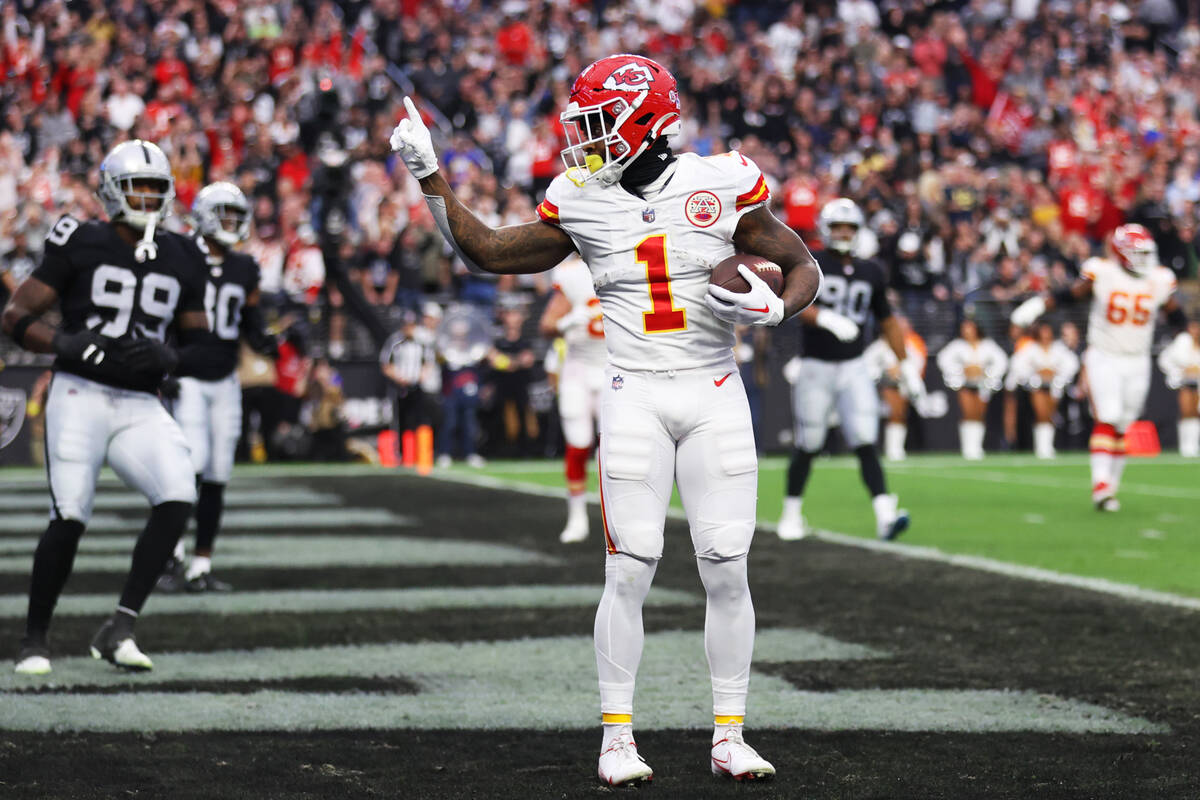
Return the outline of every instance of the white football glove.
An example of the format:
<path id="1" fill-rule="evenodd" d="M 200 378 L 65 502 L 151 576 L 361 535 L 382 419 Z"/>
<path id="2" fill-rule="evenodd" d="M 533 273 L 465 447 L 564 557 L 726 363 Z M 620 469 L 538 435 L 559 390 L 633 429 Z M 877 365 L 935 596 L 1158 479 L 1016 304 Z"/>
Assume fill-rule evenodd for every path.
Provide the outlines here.
<path id="1" fill-rule="evenodd" d="M 1011 323 L 1025 329 L 1036 320 L 1046 312 L 1046 300 L 1039 295 L 1025 301 L 1016 308 L 1010 316 Z"/>
<path id="2" fill-rule="evenodd" d="M 390 138 L 390 144 L 393 151 L 399 154 L 401 158 L 414 177 L 419 180 L 429 176 L 438 170 L 437 158 L 430 132 L 410 98 L 406 96 L 403 100 L 408 116 L 396 126 Z"/>
<path id="3" fill-rule="evenodd" d="M 926 390 L 924 382 L 916 363 L 910 359 L 906 359 L 899 364 L 900 372 L 900 381 L 904 395 L 914 402 L 924 396 Z"/>
<path id="4" fill-rule="evenodd" d="M 823 308 L 819 310 L 816 316 L 815 324 L 831 332 L 839 341 L 846 342 L 854 341 L 859 336 L 859 326 L 849 318 L 832 310 Z"/>
<path id="5" fill-rule="evenodd" d="M 800 378 L 802 364 L 801 360 L 798 356 L 794 356 L 782 366 L 782 375 L 786 382 L 791 385 L 797 384 Z"/>
<path id="6" fill-rule="evenodd" d="M 784 303 L 755 272 L 743 264 L 739 264 L 738 271 L 750 286 L 749 291 L 742 293 L 733 292 L 711 283 L 704 301 L 714 315 L 725 321 L 740 325 L 776 326 L 784 319 Z"/>

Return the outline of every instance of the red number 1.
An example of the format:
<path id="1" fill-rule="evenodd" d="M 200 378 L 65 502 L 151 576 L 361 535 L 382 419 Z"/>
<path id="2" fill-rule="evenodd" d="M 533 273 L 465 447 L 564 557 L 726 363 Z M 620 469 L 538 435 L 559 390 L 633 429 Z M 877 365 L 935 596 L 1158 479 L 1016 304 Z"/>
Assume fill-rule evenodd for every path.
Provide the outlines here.
<path id="1" fill-rule="evenodd" d="M 653 311 L 643 312 L 644 329 L 646 333 L 658 333 L 678 331 L 686 329 L 686 309 L 675 309 L 670 286 L 670 279 L 666 256 L 666 236 L 661 234 L 648 237 L 640 242 L 635 248 L 636 262 L 645 265 L 649 290 Z"/>

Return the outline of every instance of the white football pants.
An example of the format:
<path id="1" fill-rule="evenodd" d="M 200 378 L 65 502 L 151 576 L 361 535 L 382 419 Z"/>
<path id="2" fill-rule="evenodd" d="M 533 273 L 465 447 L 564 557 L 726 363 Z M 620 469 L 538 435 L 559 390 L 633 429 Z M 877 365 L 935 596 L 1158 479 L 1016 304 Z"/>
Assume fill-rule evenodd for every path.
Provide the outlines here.
<path id="1" fill-rule="evenodd" d="M 603 365 L 589 364 L 568 356 L 563 363 L 559 378 L 558 407 L 565 443 L 573 448 L 589 449 L 594 441 L 594 433 L 600 410 L 602 391 L 606 383 L 605 369 Z"/>
<path id="2" fill-rule="evenodd" d="M 1086 372 L 1094 418 L 1099 422 L 1112 425 L 1121 433 L 1141 415 L 1150 386 L 1151 360 L 1148 354 L 1131 355 L 1113 354 L 1090 347 L 1084 354 L 1083 361 Z"/>
<path id="3" fill-rule="evenodd" d="M 236 447 L 240 435 L 242 416 L 242 395 L 237 372 L 219 380 L 209 381 L 192 378 L 180 378 L 180 393 L 175 405 L 175 417 L 183 431 L 190 451 L 193 470 L 207 482 L 226 484 L 231 478 Z"/>
<path id="4" fill-rule="evenodd" d="M 800 379 L 792 388 L 793 408 L 795 424 L 794 440 L 796 446 L 810 453 L 817 453 L 823 448 L 829 426 L 830 414 L 836 405 L 843 435 L 851 449 L 877 442 L 879 423 L 879 404 L 878 391 L 864 358 L 860 357 L 840 362 L 806 358 L 801 360 Z"/>

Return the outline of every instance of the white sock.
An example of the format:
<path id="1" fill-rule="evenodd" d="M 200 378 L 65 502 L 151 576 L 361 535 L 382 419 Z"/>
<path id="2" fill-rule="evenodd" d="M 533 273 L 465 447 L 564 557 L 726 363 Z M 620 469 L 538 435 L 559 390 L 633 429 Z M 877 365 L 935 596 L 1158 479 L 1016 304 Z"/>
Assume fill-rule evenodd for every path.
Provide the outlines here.
<path id="1" fill-rule="evenodd" d="M 586 509 L 587 500 L 585 492 L 577 494 L 570 494 L 567 499 L 568 511 L 568 515 L 569 519 L 573 519 L 578 516 L 586 517 L 587 512 Z"/>
<path id="2" fill-rule="evenodd" d="M 722 561 L 697 558 L 698 570 L 706 592 L 705 646 L 712 682 L 714 714 L 724 716 L 745 716 L 755 629 L 755 616 L 749 588 L 746 557 Z"/>
<path id="3" fill-rule="evenodd" d="M 1054 443 L 1055 429 L 1052 423 L 1037 423 L 1034 427 L 1034 445 L 1035 455 L 1039 458 L 1053 458 L 1055 454 Z"/>
<path id="4" fill-rule="evenodd" d="M 1111 477 L 1110 480 L 1113 495 L 1117 493 L 1127 459 L 1124 454 L 1113 454 L 1112 459 Z"/>
<path id="5" fill-rule="evenodd" d="M 1181 455 L 1187 457 L 1200 457 L 1200 418 L 1188 418 L 1179 420 L 1178 427 L 1179 449 Z"/>
<path id="6" fill-rule="evenodd" d="M 983 421 L 962 421 L 959 426 L 960 442 L 963 457 L 969 459 L 981 459 L 984 454 L 983 446 L 986 430 Z"/>
<path id="7" fill-rule="evenodd" d="M 890 461 L 900 461 L 906 458 L 905 444 L 907 435 L 907 426 L 903 423 L 888 422 L 885 427 L 885 458 Z"/>
<path id="8" fill-rule="evenodd" d="M 194 556 L 187 570 L 186 575 L 186 580 L 192 580 L 197 577 L 211 572 L 211 558 L 203 556 Z"/>
<path id="9" fill-rule="evenodd" d="M 882 524 L 890 524 L 895 521 L 897 516 L 898 504 L 898 499 L 896 495 L 888 494 L 880 494 L 872 498 L 872 503 L 877 523 Z"/>
<path id="10" fill-rule="evenodd" d="M 1092 451 L 1090 454 L 1090 463 L 1092 482 L 1093 488 L 1102 483 L 1111 485 L 1112 473 L 1113 455 L 1109 452 Z"/>
<path id="11" fill-rule="evenodd" d="M 798 518 L 802 515 L 802 497 L 797 497 L 785 496 L 783 503 L 783 511 L 782 516 L 785 518 L 793 517 Z"/>
<path id="12" fill-rule="evenodd" d="M 180 563 L 183 563 L 186 559 L 186 552 L 182 535 L 176 545 L 172 555 L 173 558 Z"/>

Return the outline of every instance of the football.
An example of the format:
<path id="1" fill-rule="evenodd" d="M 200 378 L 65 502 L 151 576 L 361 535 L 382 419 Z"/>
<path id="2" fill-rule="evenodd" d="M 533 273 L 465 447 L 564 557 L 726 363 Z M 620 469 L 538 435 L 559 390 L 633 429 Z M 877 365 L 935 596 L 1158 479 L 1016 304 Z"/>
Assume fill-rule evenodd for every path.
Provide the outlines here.
<path id="1" fill-rule="evenodd" d="M 780 266 L 760 256 L 749 254 L 736 254 L 719 262 L 713 269 L 710 276 L 710 283 L 737 293 L 749 292 L 749 284 L 738 271 L 738 266 L 743 264 L 755 271 L 777 296 L 782 292 L 784 280 L 782 270 Z"/>

